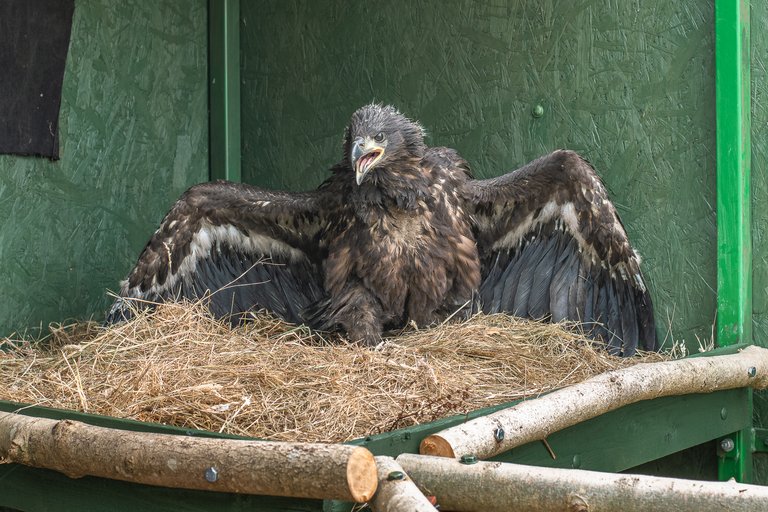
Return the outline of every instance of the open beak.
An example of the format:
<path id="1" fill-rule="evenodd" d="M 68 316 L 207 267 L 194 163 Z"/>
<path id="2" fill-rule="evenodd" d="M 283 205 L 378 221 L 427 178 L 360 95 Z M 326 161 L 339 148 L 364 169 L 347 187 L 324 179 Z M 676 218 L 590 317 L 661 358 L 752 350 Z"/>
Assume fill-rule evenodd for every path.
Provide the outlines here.
<path id="1" fill-rule="evenodd" d="M 365 177 L 376 165 L 380 161 L 384 154 L 384 147 L 380 145 L 368 137 L 364 139 L 360 137 L 354 140 L 351 155 L 351 163 L 355 170 L 356 176 L 356 182 L 358 186 L 362 183 Z"/>

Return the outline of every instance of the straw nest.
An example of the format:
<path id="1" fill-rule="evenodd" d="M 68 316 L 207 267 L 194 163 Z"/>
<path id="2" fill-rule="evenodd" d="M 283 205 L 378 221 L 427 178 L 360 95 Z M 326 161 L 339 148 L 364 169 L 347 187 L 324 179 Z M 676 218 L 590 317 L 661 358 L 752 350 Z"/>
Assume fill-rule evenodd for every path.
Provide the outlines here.
<path id="1" fill-rule="evenodd" d="M 647 354 L 631 359 L 616 358 L 593 346 L 581 335 L 566 326 L 520 320 L 501 315 L 478 316 L 466 322 L 446 324 L 429 329 L 405 331 L 387 340 L 375 350 L 354 345 L 264 316 L 236 330 L 210 317 L 203 306 L 186 304 L 160 305 L 154 314 L 143 313 L 130 322 L 104 329 L 91 322 L 51 328 L 51 335 L 41 341 L 4 339 L 5 352 L 0 349 L 0 399 L 200 429 L 276 440 L 337 442 L 379 433 L 541 393 L 579 381 L 602 372 L 642 362 L 662 360 L 661 354 Z"/>

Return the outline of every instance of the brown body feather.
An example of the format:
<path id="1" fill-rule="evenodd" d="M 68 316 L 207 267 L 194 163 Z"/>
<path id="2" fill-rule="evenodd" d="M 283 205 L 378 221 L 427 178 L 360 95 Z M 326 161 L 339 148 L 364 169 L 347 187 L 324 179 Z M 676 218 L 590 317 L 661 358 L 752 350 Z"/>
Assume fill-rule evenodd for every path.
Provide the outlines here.
<path id="1" fill-rule="evenodd" d="M 387 175 L 347 191 L 350 209 L 342 214 L 346 221 L 338 233 L 329 234 L 329 250 L 326 266 L 325 286 L 330 295 L 329 306 L 335 320 L 340 323 L 352 338 L 374 343 L 385 326 L 400 325 L 409 319 L 421 325 L 434 323 L 440 315 L 470 302 L 480 283 L 480 262 L 468 217 L 463 212 L 462 201 L 457 192 L 468 177 L 458 156 L 442 149 L 429 149 L 423 157 L 396 162 L 387 168 Z M 338 172 L 333 179 L 342 180 L 338 188 L 343 188 L 347 180 L 346 173 Z M 408 195 L 409 201 L 398 200 Z"/>

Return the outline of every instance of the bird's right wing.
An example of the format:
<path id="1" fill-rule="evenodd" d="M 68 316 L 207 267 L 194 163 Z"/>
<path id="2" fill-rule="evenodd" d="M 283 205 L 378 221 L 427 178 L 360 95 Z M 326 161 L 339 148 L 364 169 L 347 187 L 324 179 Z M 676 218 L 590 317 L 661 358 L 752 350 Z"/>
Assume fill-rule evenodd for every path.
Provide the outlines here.
<path id="1" fill-rule="evenodd" d="M 304 310 L 325 297 L 321 267 L 326 252 L 322 240 L 337 211 L 335 196 L 324 189 L 303 193 L 273 192 L 247 185 L 220 181 L 190 187 L 174 205 L 145 247 L 121 288 L 120 295 L 107 315 L 107 324 L 130 317 L 130 302 L 140 304 L 187 298 L 206 300 L 213 314 L 236 321 L 255 310 L 266 309 L 290 322 L 302 323 Z"/>
<path id="2" fill-rule="evenodd" d="M 465 185 L 483 267 L 480 292 L 484 312 L 508 312 L 519 316 L 583 322 L 593 336 L 604 341 L 612 353 L 631 356 L 639 346 L 649 350 L 656 348 L 656 333 L 651 297 L 640 269 L 640 259 L 628 240 L 627 234 L 602 182 L 590 164 L 574 152 L 561 150 L 538 159 L 507 175 L 485 180 L 471 180 Z"/>

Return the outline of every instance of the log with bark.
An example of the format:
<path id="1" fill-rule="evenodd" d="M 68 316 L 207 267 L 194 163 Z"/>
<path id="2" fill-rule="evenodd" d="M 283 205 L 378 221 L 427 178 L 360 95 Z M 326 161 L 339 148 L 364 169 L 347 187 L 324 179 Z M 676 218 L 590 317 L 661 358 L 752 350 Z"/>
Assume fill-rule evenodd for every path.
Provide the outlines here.
<path id="1" fill-rule="evenodd" d="M 68 420 L 59 421 L 10 413 L 0 413 L 0 463 L 15 463 L 56 470 L 74 478 L 88 475 L 166 487 L 279 496 L 366 502 L 372 498 L 377 486 L 377 472 L 373 455 L 366 448 L 343 445 L 199 438 L 111 429 Z"/>
<path id="2" fill-rule="evenodd" d="M 543 440 L 552 433 L 632 403 L 661 397 L 697 393 L 706 393 L 733 388 L 750 387 L 761 389 L 768 387 L 768 349 L 751 346 L 736 354 L 685 359 L 655 363 L 647 363 L 605 373 L 538 398 L 524 401 L 513 406 L 444 430 L 425 438 L 420 444 L 420 453 L 453 458 L 470 455 L 485 459 L 529 442 Z"/>
<path id="3" fill-rule="evenodd" d="M 544 511 L 585 512 L 595 510 L 607 510 L 627 512 L 697 512 L 705 510 L 730 511 L 768 511 L 768 487 L 738 483 L 732 480 L 727 482 L 708 482 L 639 475 L 600 473 L 591 471 L 537 467 L 497 462 L 478 462 L 470 466 L 449 458 L 404 454 L 397 457 L 397 461 L 419 486 L 429 489 L 436 497 L 442 509 L 469 512 L 520 511 L 535 512 Z"/>
<path id="4" fill-rule="evenodd" d="M 391 457 L 379 456 L 375 458 L 378 470 L 379 483 L 377 491 L 373 499 L 370 503 L 371 509 L 376 512 L 399 512 L 403 511 L 416 512 L 435 512 L 435 507 L 422 493 L 399 464 Z"/>

